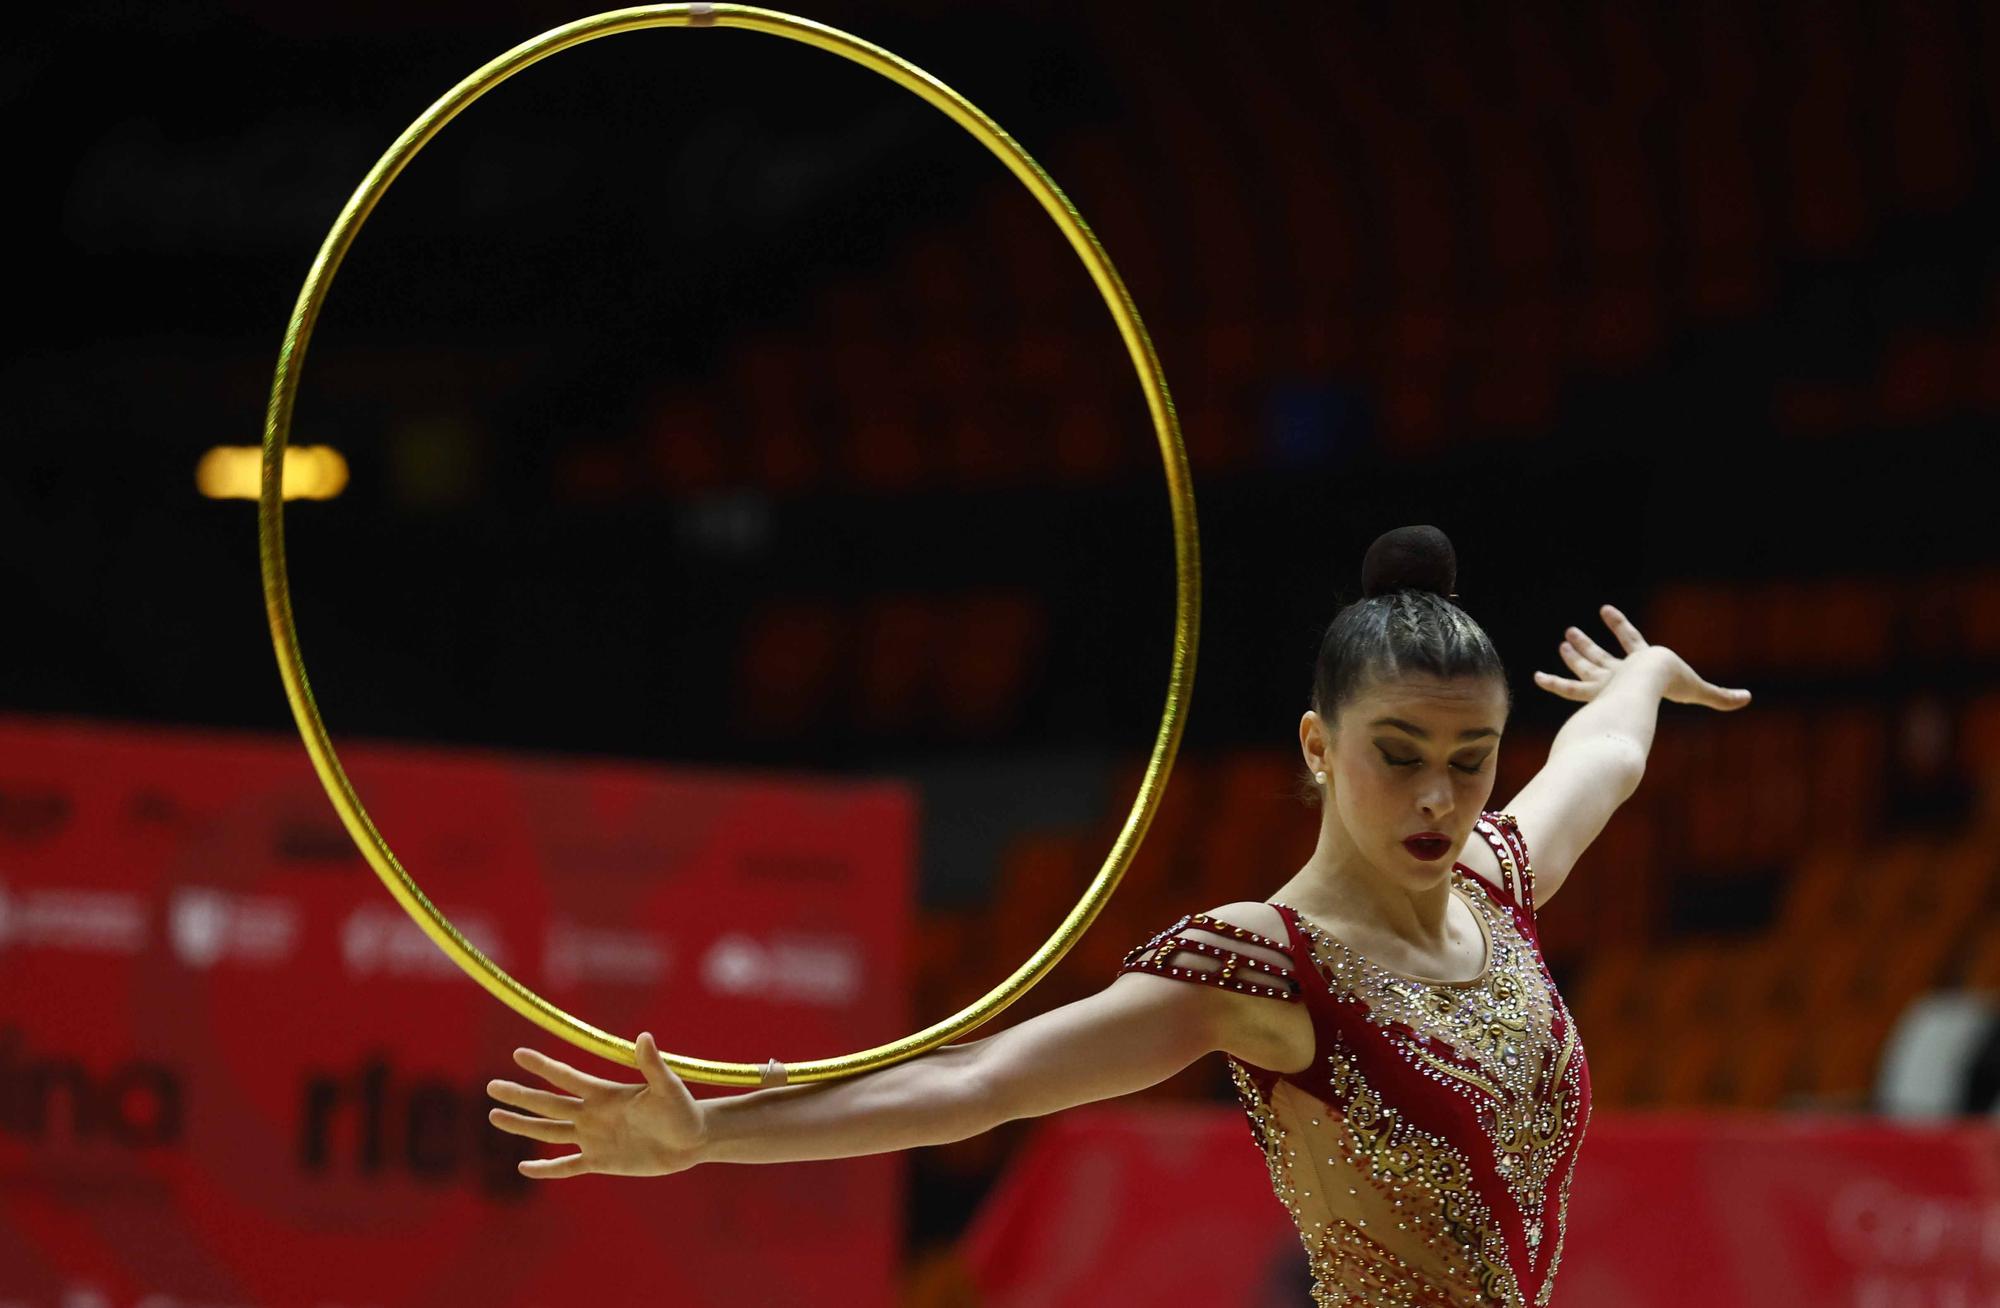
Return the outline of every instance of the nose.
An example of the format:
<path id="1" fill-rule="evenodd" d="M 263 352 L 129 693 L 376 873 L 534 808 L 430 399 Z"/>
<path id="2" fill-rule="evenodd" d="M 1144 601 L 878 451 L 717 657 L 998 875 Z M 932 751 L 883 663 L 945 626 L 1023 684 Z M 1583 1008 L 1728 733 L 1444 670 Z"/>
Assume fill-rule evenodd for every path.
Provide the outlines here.
<path id="1" fill-rule="evenodd" d="M 1454 806 L 1449 785 L 1441 785 L 1428 788 L 1419 795 L 1419 804 L 1427 819 L 1432 820 L 1440 820 L 1449 814 Z"/>

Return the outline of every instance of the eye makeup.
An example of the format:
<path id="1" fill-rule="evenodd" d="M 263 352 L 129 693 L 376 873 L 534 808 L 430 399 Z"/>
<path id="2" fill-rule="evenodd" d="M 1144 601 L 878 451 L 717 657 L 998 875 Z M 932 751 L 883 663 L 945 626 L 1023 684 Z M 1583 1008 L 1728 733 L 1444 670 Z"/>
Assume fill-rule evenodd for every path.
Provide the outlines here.
<path id="1" fill-rule="evenodd" d="M 1398 758 L 1376 741 L 1378 750 L 1389 765 L 1396 767 L 1417 767 L 1423 761 L 1419 758 Z M 1478 762 L 1470 766 L 1455 762 L 1449 764 L 1453 768 L 1469 775 L 1478 775 L 1483 769 L 1490 752 L 1487 756 L 1482 756 Z"/>

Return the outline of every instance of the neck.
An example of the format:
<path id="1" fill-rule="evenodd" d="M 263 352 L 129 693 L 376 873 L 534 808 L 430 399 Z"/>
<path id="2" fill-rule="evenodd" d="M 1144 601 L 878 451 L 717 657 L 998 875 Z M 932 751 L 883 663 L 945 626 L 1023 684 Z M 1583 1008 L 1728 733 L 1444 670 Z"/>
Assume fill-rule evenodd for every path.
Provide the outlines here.
<path id="1" fill-rule="evenodd" d="M 1329 808 L 1324 811 L 1316 849 L 1296 875 L 1281 890 L 1278 897 L 1320 920 L 1354 925 L 1422 949 L 1437 949 L 1447 945 L 1447 915 L 1450 899 L 1450 870 L 1429 884 L 1393 878 L 1367 860 L 1353 843 L 1337 814 Z"/>

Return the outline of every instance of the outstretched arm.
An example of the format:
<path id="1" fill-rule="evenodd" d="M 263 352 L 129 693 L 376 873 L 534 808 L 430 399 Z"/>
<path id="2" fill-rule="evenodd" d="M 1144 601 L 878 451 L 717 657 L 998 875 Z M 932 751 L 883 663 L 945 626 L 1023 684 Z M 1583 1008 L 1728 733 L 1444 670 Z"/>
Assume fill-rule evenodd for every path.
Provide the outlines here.
<path id="1" fill-rule="evenodd" d="M 708 1162 L 771 1163 L 847 1157 L 957 1141 L 1013 1120 L 1136 1091 L 1162 1081 L 1206 1053 L 1231 1043 L 1232 1015 L 1245 997 L 1128 972 L 1094 995 L 1047 1012 L 977 1042 L 946 1046 L 890 1067 L 846 1079 L 696 1100 L 661 1058 L 648 1033 L 637 1040 L 642 1085 L 595 1078 L 530 1049 L 516 1050 L 516 1060 L 565 1093 L 555 1094 L 506 1081 L 489 1082 L 489 1095 L 526 1113 L 492 1110 L 494 1126 L 547 1143 L 576 1147 L 573 1153 L 519 1164 L 528 1177 L 553 1178 L 586 1174 L 665 1175 Z"/>
<path id="2" fill-rule="evenodd" d="M 1182 994 L 1191 987 L 1158 984 L 1156 979 L 1126 976 L 1093 995 L 1032 1018 L 977 1042 L 954 1045 L 881 1071 L 835 1082 L 760 1091 L 708 1101 L 709 1142 L 704 1161 L 781 1162 L 874 1153 L 959 1140 L 1011 1121 L 1137 1091 L 1164 1080 L 1212 1049 L 1216 994 Z"/>
<path id="3" fill-rule="evenodd" d="M 1558 652 L 1575 675 L 1572 679 L 1536 671 L 1536 684 L 1562 697 L 1584 702 L 1556 734 L 1546 764 L 1509 804 L 1535 861 L 1536 903 L 1545 903 L 1564 882 L 1579 857 L 1640 783 L 1653 740 L 1659 703 L 1664 699 L 1728 711 L 1750 703 L 1749 690 L 1720 688 L 1701 678 L 1677 653 L 1664 646 L 1649 644 L 1625 615 L 1607 603 L 1599 611 L 1625 651 L 1624 657 L 1611 655 L 1577 627 L 1568 628 Z"/>

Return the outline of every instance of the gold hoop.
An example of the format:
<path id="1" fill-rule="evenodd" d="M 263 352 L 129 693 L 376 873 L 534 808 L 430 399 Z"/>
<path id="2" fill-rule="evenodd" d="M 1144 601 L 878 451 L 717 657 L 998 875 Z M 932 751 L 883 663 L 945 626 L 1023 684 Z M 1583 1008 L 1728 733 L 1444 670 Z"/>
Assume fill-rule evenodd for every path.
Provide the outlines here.
<path id="1" fill-rule="evenodd" d="M 377 831 L 336 756 L 306 677 L 291 606 L 283 533 L 282 469 L 303 358 L 329 285 L 357 233 L 392 181 L 445 124 L 490 89 L 545 57 L 597 38 L 634 30 L 673 26 L 736 27 L 788 38 L 841 56 L 897 82 L 942 111 L 993 152 L 1035 196 L 1085 264 L 1114 318 L 1142 384 L 1164 462 L 1171 501 L 1177 580 L 1174 640 L 1166 700 L 1157 735 L 1130 814 L 1084 895 L 1047 941 L 991 992 L 952 1016 L 899 1040 L 854 1054 L 784 1065 L 784 1080 L 795 1083 L 833 1079 L 897 1063 L 962 1035 L 1000 1013 L 1051 970 L 1097 916 L 1129 865 L 1154 816 L 1179 744 L 1195 660 L 1199 607 L 1199 549 L 1191 482 L 1180 430 L 1155 351 L 1124 285 L 1087 225 L 1043 169 L 986 115 L 933 77 L 889 52 L 841 31 L 791 15 L 744 5 L 696 3 L 647 6 L 600 13 L 548 31 L 479 68 L 431 106 L 397 138 L 353 193 L 325 239 L 300 294 L 284 335 L 266 416 L 259 517 L 260 560 L 266 609 L 284 687 L 311 761 L 342 821 L 371 867 L 420 928 L 475 981 L 540 1027 L 604 1058 L 634 1065 L 634 1046 L 551 1005 L 504 972 L 463 937 L 429 901 Z M 758 1085 L 768 1079 L 770 1064 L 733 1063 L 662 1054 L 684 1079 L 715 1084 Z"/>

